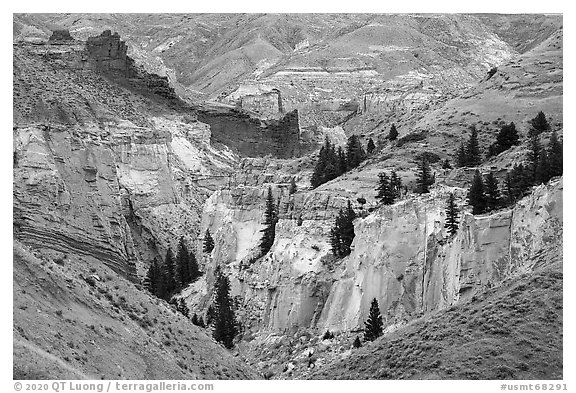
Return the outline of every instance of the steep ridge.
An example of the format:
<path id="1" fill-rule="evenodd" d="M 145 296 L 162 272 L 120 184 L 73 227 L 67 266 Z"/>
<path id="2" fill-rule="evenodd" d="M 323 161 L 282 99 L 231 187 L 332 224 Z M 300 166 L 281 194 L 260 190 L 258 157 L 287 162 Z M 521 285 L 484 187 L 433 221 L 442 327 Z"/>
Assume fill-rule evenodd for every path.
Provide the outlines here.
<path id="1" fill-rule="evenodd" d="M 150 296 L 97 260 L 65 254 L 52 258 L 31 250 L 16 241 L 14 247 L 13 291 L 14 305 L 14 358 L 13 369 L 14 379 L 249 379 L 257 377 L 241 360 L 233 356 L 166 303 Z"/>
<path id="2" fill-rule="evenodd" d="M 106 261 L 115 270 L 135 280 L 138 268 L 166 251 L 166 247 L 184 236 L 190 243 L 195 237 L 199 211 L 203 198 L 223 183 L 233 167 L 237 156 L 224 146 L 215 148 L 210 145 L 210 129 L 177 99 L 150 89 L 148 81 L 157 79 L 134 69 L 121 49 L 112 56 L 116 69 L 102 71 L 98 61 L 77 42 L 62 44 L 14 45 L 14 219 L 15 236 L 31 246 L 73 253 Z M 110 40 L 110 47 L 118 47 L 120 41 L 114 35 L 105 34 L 98 39 Z M 126 72 L 130 73 L 122 83 L 116 83 Z M 167 215 L 174 215 L 175 219 L 166 219 Z"/>

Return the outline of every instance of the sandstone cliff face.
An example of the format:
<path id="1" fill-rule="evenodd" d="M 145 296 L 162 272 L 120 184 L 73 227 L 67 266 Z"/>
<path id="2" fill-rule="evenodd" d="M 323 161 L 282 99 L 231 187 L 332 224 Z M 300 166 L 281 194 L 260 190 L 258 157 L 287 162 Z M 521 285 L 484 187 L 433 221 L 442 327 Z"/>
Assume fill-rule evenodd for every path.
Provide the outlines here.
<path id="1" fill-rule="evenodd" d="M 562 239 L 562 180 L 557 180 L 549 185 L 537 187 L 532 194 L 513 208 L 482 216 L 463 213 L 460 228 L 456 236 L 449 238 L 444 229 L 444 207 L 448 192 L 455 192 L 461 204 L 465 202 L 465 189 L 440 187 L 428 196 L 405 199 L 389 207 L 383 207 L 355 222 L 355 236 L 352 255 L 338 261 L 331 258 L 328 237 L 337 210 L 345 205 L 347 198 L 330 196 L 317 191 L 289 195 L 283 187 L 275 188 L 275 197 L 279 202 L 280 221 L 277 225 L 275 243 L 270 253 L 260 259 L 253 257 L 259 241 L 266 185 L 255 187 L 248 185 L 217 192 L 205 202 L 201 229 L 209 228 L 215 236 L 216 248 L 206 261 L 209 272 L 220 262 L 231 275 L 234 294 L 238 300 L 245 325 L 249 329 L 283 331 L 309 327 L 345 331 L 361 328 L 367 316 L 370 300 L 377 298 L 388 326 L 402 324 L 424 313 L 444 308 L 515 276 L 534 269 L 536 261 L 550 263 L 561 257 Z M 207 305 L 210 296 L 205 286 L 201 294 L 189 297 L 194 305 Z M 298 225 L 298 216 L 302 216 L 302 224 Z"/>
<path id="2" fill-rule="evenodd" d="M 165 252 L 167 246 L 174 245 L 181 235 L 190 242 L 195 238 L 198 213 L 204 195 L 212 192 L 226 176 L 234 159 L 232 152 L 217 151 L 209 146 L 209 131 L 206 125 L 201 123 L 188 124 L 174 119 L 155 118 L 155 128 L 140 128 L 133 125 L 111 125 L 105 132 L 93 126 L 91 135 L 86 128 L 40 125 L 15 129 L 15 143 L 14 200 L 16 236 L 35 246 L 63 252 L 76 252 L 103 260 L 118 272 L 135 279 L 135 261 L 148 262 L 154 257 Z"/>

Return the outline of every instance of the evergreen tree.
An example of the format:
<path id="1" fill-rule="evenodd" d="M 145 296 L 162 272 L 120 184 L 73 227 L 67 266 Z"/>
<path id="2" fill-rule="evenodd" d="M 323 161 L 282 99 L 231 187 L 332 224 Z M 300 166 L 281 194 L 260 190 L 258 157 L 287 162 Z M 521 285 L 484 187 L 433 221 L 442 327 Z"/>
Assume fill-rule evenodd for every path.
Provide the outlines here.
<path id="1" fill-rule="evenodd" d="M 476 127 L 473 125 L 470 129 L 471 133 L 470 137 L 466 146 L 466 166 L 477 167 L 481 162 L 481 158 Z"/>
<path id="2" fill-rule="evenodd" d="M 458 220 L 459 211 L 456 205 L 455 200 L 454 194 L 450 193 L 447 203 L 446 210 L 446 217 L 445 228 L 447 228 L 450 235 L 454 235 L 457 232 L 459 223 Z"/>
<path id="3" fill-rule="evenodd" d="M 346 160 L 348 169 L 352 169 L 357 167 L 365 159 L 366 155 L 363 148 L 357 135 L 351 135 L 348 139 L 346 149 Z"/>
<path id="4" fill-rule="evenodd" d="M 353 347 L 356 348 L 360 348 L 362 346 L 359 336 L 356 336 L 354 341 L 353 343 Z"/>
<path id="5" fill-rule="evenodd" d="M 392 170 L 390 180 L 390 184 L 394 199 L 397 199 L 401 197 L 402 183 L 401 179 L 400 178 L 396 173 L 397 172 L 393 171 Z"/>
<path id="6" fill-rule="evenodd" d="M 232 300 L 230 297 L 230 285 L 228 277 L 221 273 L 218 268 L 216 272 L 215 297 L 215 312 L 213 336 L 215 340 L 222 343 L 227 349 L 231 349 L 234 345 L 233 340 L 237 333 L 237 330 L 234 311 L 232 307 Z"/>
<path id="7" fill-rule="evenodd" d="M 161 289 L 161 271 L 159 265 L 155 259 L 151 264 L 147 272 L 144 284 L 145 288 L 153 295 L 158 296 Z"/>
<path id="8" fill-rule="evenodd" d="M 545 183 L 552 177 L 550 174 L 550 164 L 546 150 L 541 150 L 540 153 L 535 173 L 535 184 L 540 184 Z"/>
<path id="9" fill-rule="evenodd" d="M 541 153 L 541 147 L 539 139 L 539 134 L 535 132 L 530 132 L 529 152 L 528 156 L 531 173 L 531 176 L 533 183 L 536 179 L 536 173 L 538 165 L 540 153 Z"/>
<path id="10" fill-rule="evenodd" d="M 210 254 L 213 250 L 215 245 L 214 240 L 208 228 L 206 230 L 203 242 L 203 251 L 206 253 Z"/>
<path id="11" fill-rule="evenodd" d="M 531 170 L 526 168 L 521 164 L 516 164 L 512 170 L 508 172 L 505 180 L 506 196 L 509 204 L 513 204 L 519 199 L 523 197 L 526 192 L 530 187 L 532 178 Z"/>
<path id="12" fill-rule="evenodd" d="M 163 287 L 165 291 L 161 297 L 166 300 L 169 300 L 172 294 L 177 288 L 177 283 L 175 275 L 174 257 L 173 256 L 172 250 L 168 247 L 165 260 L 162 269 Z"/>
<path id="13" fill-rule="evenodd" d="M 260 248 L 263 255 L 267 253 L 271 248 L 274 242 L 275 234 L 275 228 L 277 221 L 277 216 L 274 199 L 272 193 L 271 187 L 269 186 L 266 200 L 266 204 L 264 216 L 264 222 L 265 228 L 259 231 L 263 233 L 260 243 Z"/>
<path id="14" fill-rule="evenodd" d="M 193 251 L 189 252 L 188 260 L 190 276 L 190 282 L 193 282 L 197 280 L 202 274 L 202 272 L 200 271 L 196 256 L 195 255 Z"/>
<path id="15" fill-rule="evenodd" d="M 373 341 L 379 337 L 383 334 L 383 322 L 382 317 L 380 313 L 378 301 L 374 298 L 371 303 L 368 319 L 365 323 L 364 336 L 364 341 Z"/>
<path id="16" fill-rule="evenodd" d="M 367 145 L 367 154 L 370 155 L 374 152 L 376 147 L 374 142 L 372 138 L 369 138 Z"/>
<path id="17" fill-rule="evenodd" d="M 356 218 L 356 214 L 352 208 L 349 200 L 346 209 L 341 209 L 336 218 L 334 226 L 331 230 L 330 237 L 331 246 L 333 255 L 339 257 L 343 257 L 350 254 L 351 250 L 350 247 L 355 236 L 353 220 Z"/>
<path id="18" fill-rule="evenodd" d="M 297 191 L 297 187 L 295 179 L 295 177 L 291 177 L 289 189 L 289 194 L 291 195 L 296 193 Z"/>
<path id="19" fill-rule="evenodd" d="M 425 193 L 429 193 L 429 188 L 434 182 L 431 172 L 430 166 L 427 158 L 424 153 L 421 158 L 418 170 L 416 181 L 416 192 L 421 194 Z"/>
<path id="20" fill-rule="evenodd" d="M 177 289 L 181 289 L 187 285 L 191 282 L 191 275 L 189 261 L 189 254 L 183 237 L 181 237 L 179 243 L 176 256 L 176 273 Z"/>
<path id="21" fill-rule="evenodd" d="M 484 212 L 486 208 L 486 198 L 484 190 L 484 185 L 482 177 L 479 171 L 476 169 L 474 176 L 471 186 L 468 193 L 468 203 L 472 206 L 473 210 L 473 214 L 480 214 Z"/>
<path id="22" fill-rule="evenodd" d="M 334 146 L 326 136 L 324 144 L 320 150 L 318 158 L 311 179 L 311 185 L 313 189 L 335 178 L 341 174 L 342 166 L 337 152 L 336 151 Z"/>
<path id="23" fill-rule="evenodd" d="M 206 313 L 206 326 L 212 325 L 215 320 L 216 316 L 216 310 L 215 308 L 212 304 L 208 306 Z M 219 272 L 219 269 L 218 268 L 216 274 L 215 272 L 215 277 L 219 277 L 218 276 L 217 272 Z"/>
<path id="24" fill-rule="evenodd" d="M 496 142 L 490 147 L 490 155 L 496 155 L 520 143 L 519 135 L 513 122 L 508 125 L 503 125 L 497 136 Z"/>
<path id="25" fill-rule="evenodd" d="M 535 118 L 531 119 L 530 123 L 531 125 L 531 130 L 533 130 L 533 133 L 537 135 L 541 134 L 543 132 L 550 130 L 550 126 L 547 119 L 545 115 L 542 111 L 540 111 Z"/>
<path id="26" fill-rule="evenodd" d="M 339 172 L 340 174 L 344 174 L 347 170 L 346 155 L 343 149 L 339 145 L 337 153 L 338 161 L 338 166 Z"/>
<path id="27" fill-rule="evenodd" d="M 392 141 L 396 140 L 399 134 L 396 128 L 395 124 L 392 124 L 392 125 L 389 131 L 388 138 L 391 142 Z"/>
<path id="28" fill-rule="evenodd" d="M 485 182 L 485 189 L 486 209 L 489 211 L 497 210 L 501 206 L 501 202 L 500 191 L 498 187 L 498 182 L 492 172 L 491 172 L 486 175 Z"/>
<path id="29" fill-rule="evenodd" d="M 558 139 L 557 132 L 554 130 L 552 133 L 548 146 L 549 173 L 550 177 L 561 176 L 563 173 L 563 152 L 562 143 Z"/>
<path id="30" fill-rule="evenodd" d="M 458 167 L 466 167 L 468 164 L 466 149 L 464 143 L 462 142 L 457 152 L 457 156 L 456 161 Z"/>
<path id="31" fill-rule="evenodd" d="M 379 180 L 377 190 L 377 194 L 376 198 L 379 199 L 382 204 L 386 205 L 390 205 L 394 203 L 394 199 L 395 195 L 389 178 L 385 172 L 381 172 L 378 176 L 379 176 Z"/>
<path id="32" fill-rule="evenodd" d="M 442 169 L 452 169 L 452 167 L 450 163 L 449 159 L 445 159 L 445 160 L 442 165 Z"/>

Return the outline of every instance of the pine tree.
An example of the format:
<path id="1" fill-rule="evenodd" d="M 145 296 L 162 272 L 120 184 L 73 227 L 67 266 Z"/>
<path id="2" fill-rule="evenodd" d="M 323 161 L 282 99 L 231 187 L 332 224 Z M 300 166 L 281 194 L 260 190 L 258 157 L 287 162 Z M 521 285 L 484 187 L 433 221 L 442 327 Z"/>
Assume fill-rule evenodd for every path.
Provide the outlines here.
<path id="1" fill-rule="evenodd" d="M 452 167 L 450 163 L 449 159 L 445 159 L 445 160 L 442 165 L 442 169 L 452 169 Z"/>
<path id="2" fill-rule="evenodd" d="M 259 231 L 263 233 L 260 243 L 260 249 L 263 255 L 267 253 L 271 248 L 274 242 L 275 234 L 275 228 L 277 221 L 277 216 L 274 199 L 272 193 L 271 187 L 269 186 L 266 200 L 266 204 L 264 216 L 264 222 L 265 228 Z"/>
<path id="3" fill-rule="evenodd" d="M 392 124 L 392 125 L 389 131 L 388 138 L 391 142 L 392 141 L 396 140 L 399 134 L 396 128 L 395 124 Z"/>
<path id="4" fill-rule="evenodd" d="M 297 187 L 295 179 L 295 177 L 291 177 L 289 189 L 289 194 L 291 195 L 296 193 L 297 191 Z"/>
<path id="5" fill-rule="evenodd" d="M 349 200 L 346 209 L 341 209 L 336 218 L 334 226 L 331 230 L 330 237 L 331 248 L 334 255 L 340 258 L 350 254 L 351 250 L 351 245 L 355 236 L 353 222 L 356 217 L 356 214 L 352 208 Z"/>
<path id="6" fill-rule="evenodd" d="M 464 143 L 462 142 L 457 152 L 457 156 L 456 161 L 458 167 L 466 167 L 468 164 L 466 149 Z"/>
<path id="7" fill-rule="evenodd" d="M 563 173 L 563 150 L 562 143 L 558 139 L 557 132 L 554 130 L 552 133 L 548 146 L 549 173 L 550 177 L 561 176 Z"/>
<path id="8" fill-rule="evenodd" d="M 550 174 L 550 164 L 548 154 L 545 150 L 541 150 L 540 153 L 535 173 L 535 184 L 540 184 L 545 183 L 552 177 Z"/>
<path id="9" fill-rule="evenodd" d="M 481 214 L 485 212 L 486 206 L 486 198 L 484 190 L 484 185 L 482 177 L 479 171 L 476 169 L 474 176 L 471 186 L 468 193 L 468 203 L 472 206 L 473 210 L 473 214 Z"/>
<path id="10" fill-rule="evenodd" d="M 344 174 L 347 170 L 346 156 L 344 150 L 339 145 L 337 153 L 338 161 L 338 166 L 339 172 L 340 174 Z"/>
<path id="11" fill-rule="evenodd" d="M 446 212 L 446 217 L 445 228 L 447 228 L 450 235 L 453 235 L 457 233 L 459 221 L 458 220 L 459 211 L 456 205 L 455 201 L 455 197 L 453 193 L 450 193 L 447 201 Z"/>
<path id="12" fill-rule="evenodd" d="M 230 285 L 228 277 L 221 273 L 218 268 L 216 272 L 215 297 L 215 312 L 213 336 L 215 340 L 222 343 L 226 348 L 231 349 L 234 345 L 233 340 L 237 333 L 237 330 L 234 311 L 232 307 L 232 300 L 230 297 Z"/>
<path id="13" fill-rule="evenodd" d="M 421 194 L 425 193 L 429 193 L 429 187 L 435 182 L 431 174 L 431 170 L 429 165 L 428 160 L 424 153 L 421 158 L 417 175 L 416 182 L 416 192 Z"/>
<path id="14" fill-rule="evenodd" d="M 359 336 L 356 336 L 354 341 L 353 343 L 353 347 L 356 348 L 360 348 L 362 346 Z"/>
<path id="15" fill-rule="evenodd" d="M 371 303 L 368 319 L 365 323 L 364 336 L 364 341 L 373 341 L 379 337 L 383 334 L 383 322 L 382 317 L 380 313 L 378 301 L 374 298 Z"/>
<path id="16" fill-rule="evenodd" d="M 532 181 L 535 182 L 536 178 L 536 173 L 538 165 L 539 157 L 542 149 L 540 143 L 539 138 L 539 134 L 535 132 L 530 132 L 529 152 L 528 157 L 530 166 L 531 174 Z"/>
<path id="17" fill-rule="evenodd" d="M 531 128 L 536 135 L 538 135 L 542 133 L 543 132 L 550 130 L 550 126 L 547 119 L 545 115 L 542 111 L 540 111 L 535 118 L 531 119 L 530 124 L 531 124 Z"/>
<path id="18" fill-rule="evenodd" d="M 481 162 L 481 158 L 476 127 L 473 125 L 470 129 L 471 133 L 470 137 L 466 146 L 466 166 L 477 167 Z"/>
<path id="19" fill-rule="evenodd" d="M 191 282 L 191 275 L 189 263 L 189 254 L 183 237 L 181 237 L 179 243 L 176 256 L 176 275 L 177 289 L 181 289 L 187 285 Z"/>
<path id="20" fill-rule="evenodd" d="M 521 164 L 516 164 L 513 169 L 508 172 L 505 180 L 506 196 L 509 204 L 513 204 L 519 199 L 523 197 L 526 191 L 530 188 L 532 181 L 532 174 L 530 169 L 526 168 Z"/>
<path id="21" fill-rule="evenodd" d="M 490 155 L 496 155 L 520 143 L 519 135 L 513 122 L 508 125 L 503 125 L 497 136 L 496 142 L 490 147 Z"/>
<path id="22" fill-rule="evenodd" d="M 501 200 L 500 191 L 498 187 L 498 182 L 492 172 L 489 172 L 486 176 L 484 184 L 485 186 L 485 193 L 486 207 L 487 211 L 491 211 L 496 210 L 501 206 Z"/>
<path id="23" fill-rule="evenodd" d="M 397 199 L 401 197 L 402 183 L 401 179 L 400 178 L 396 173 L 397 172 L 393 171 L 392 170 L 390 180 L 390 184 L 394 199 Z"/>
<path id="24" fill-rule="evenodd" d="M 379 180 L 377 190 L 377 194 L 376 198 L 379 199 L 382 204 L 386 205 L 390 205 L 394 203 L 394 192 L 390 181 L 388 176 L 385 172 L 381 172 L 378 176 L 379 176 Z"/>
<path id="25" fill-rule="evenodd" d="M 369 138 L 367 145 L 367 154 L 370 155 L 374 152 L 376 147 L 374 142 L 372 138 Z"/>
<path id="26" fill-rule="evenodd" d="M 202 272 L 200 271 L 196 256 L 195 255 L 193 251 L 189 252 L 188 260 L 190 276 L 190 282 L 193 282 L 197 280 L 202 274 Z"/>
<path id="27" fill-rule="evenodd" d="M 162 297 L 163 299 L 168 300 L 177 287 L 177 283 L 175 275 L 174 257 L 173 256 L 172 250 L 168 247 L 165 260 L 162 269 L 163 287 L 165 291 Z"/>
<path id="28" fill-rule="evenodd" d="M 151 264 L 147 272 L 144 284 L 145 288 L 153 295 L 158 296 L 160 290 L 161 282 L 160 283 L 161 275 L 161 271 L 159 265 L 155 259 Z"/>
<path id="29" fill-rule="evenodd" d="M 366 155 L 363 148 L 357 135 L 351 135 L 348 139 L 346 150 L 346 160 L 348 169 L 352 169 L 357 167 L 365 159 Z"/>
<path id="30" fill-rule="evenodd" d="M 316 188 L 320 185 L 334 179 L 343 173 L 341 161 L 339 155 L 336 151 L 334 146 L 330 141 L 328 137 L 326 136 L 324 144 L 320 150 L 318 158 L 310 181 L 312 188 Z"/>
<path id="31" fill-rule="evenodd" d="M 206 230 L 203 242 L 203 251 L 206 253 L 210 254 L 213 250 L 215 245 L 214 240 L 208 228 Z"/>

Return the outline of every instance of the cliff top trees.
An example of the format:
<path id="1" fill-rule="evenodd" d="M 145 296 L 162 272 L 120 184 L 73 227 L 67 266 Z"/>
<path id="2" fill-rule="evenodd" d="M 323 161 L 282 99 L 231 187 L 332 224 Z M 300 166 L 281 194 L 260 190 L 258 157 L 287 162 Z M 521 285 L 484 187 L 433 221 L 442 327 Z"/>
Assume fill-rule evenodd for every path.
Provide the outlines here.
<path id="1" fill-rule="evenodd" d="M 325 141 L 321 149 L 312 175 L 310 181 L 312 188 L 315 188 L 341 175 L 347 171 L 356 167 L 366 159 L 366 154 L 357 135 L 351 135 L 348 139 L 345 151 L 340 147 L 336 148 L 330 141 L 327 135 Z"/>
<path id="2" fill-rule="evenodd" d="M 266 200 L 266 205 L 264 215 L 264 222 L 265 228 L 259 231 L 263 233 L 260 243 L 260 249 L 263 255 L 267 253 L 271 248 L 274 242 L 275 234 L 275 228 L 277 221 L 277 215 L 276 208 L 273 196 L 271 187 L 268 187 L 268 190 Z"/>
<path id="3" fill-rule="evenodd" d="M 340 210 L 330 233 L 330 240 L 332 252 L 336 257 L 343 257 L 350 254 L 351 250 L 350 247 L 355 236 L 353 221 L 356 217 L 356 214 L 352 208 L 349 200 L 346 208 Z"/>
<path id="4" fill-rule="evenodd" d="M 502 126 L 497 136 L 496 142 L 491 145 L 489 151 L 489 156 L 497 155 L 515 145 L 519 145 L 519 135 L 513 122 L 510 123 L 510 124 Z"/>
<path id="5" fill-rule="evenodd" d="M 429 187 L 434 183 L 434 179 L 432 176 L 430 166 L 427 158 L 425 154 L 423 154 L 420 160 L 416 181 L 416 192 L 421 194 L 424 193 L 429 193 Z"/>
<path id="6" fill-rule="evenodd" d="M 363 148 L 357 135 L 351 135 L 348 139 L 346 147 L 346 158 L 347 166 L 348 170 L 355 168 L 366 158 L 366 154 Z"/>
<path id="7" fill-rule="evenodd" d="M 335 178 L 341 174 L 341 164 L 338 153 L 336 151 L 334 146 L 326 136 L 324 144 L 320 150 L 318 158 L 310 181 L 313 189 Z"/>
<path id="8" fill-rule="evenodd" d="M 446 210 L 446 216 L 445 227 L 448 231 L 450 235 L 454 235 L 457 231 L 459 222 L 458 221 L 458 217 L 459 211 L 456 205 L 455 200 L 454 194 L 450 193 L 447 201 Z"/>
<path id="9" fill-rule="evenodd" d="M 480 214 L 484 212 L 486 207 L 486 200 L 484 190 L 484 183 L 480 172 L 476 169 L 472 183 L 468 193 L 468 203 L 472 206 L 473 210 L 473 214 Z"/>
<path id="10" fill-rule="evenodd" d="M 390 177 L 384 172 L 379 173 L 379 180 L 377 190 L 377 194 L 376 198 L 380 200 L 380 202 L 386 205 L 393 204 L 396 199 L 400 197 L 402 184 L 401 179 L 397 175 L 395 171 L 392 171 Z"/>
<path id="11" fill-rule="evenodd" d="M 563 174 L 563 154 L 562 143 L 558 139 L 556 131 L 554 130 L 551 135 L 548 147 L 549 173 L 549 177 L 559 176 Z"/>
<path id="12" fill-rule="evenodd" d="M 373 341 L 379 337 L 383 334 L 383 322 L 382 317 L 380 313 L 378 301 L 374 298 L 371 303 L 368 319 L 365 323 L 364 336 L 365 341 Z"/>
<path id="13" fill-rule="evenodd" d="M 485 194 L 486 210 L 489 211 L 497 210 L 501 206 L 501 202 L 500 191 L 498 185 L 498 181 L 491 171 L 486 176 L 484 184 L 485 188 Z"/>
<path id="14" fill-rule="evenodd" d="M 238 332 L 233 308 L 232 307 L 232 300 L 230 297 L 230 285 L 228 277 L 223 274 L 218 268 L 215 273 L 216 277 L 215 288 L 215 301 L 213 327 L 214 325 L 213 336 L 215 340 L 222 343 L 226 348 L 231 349 L 234 345 L 233 340 Z"/>

